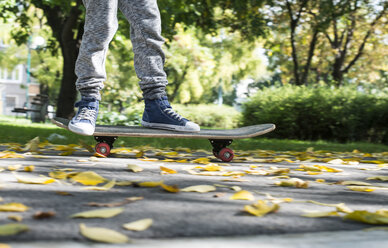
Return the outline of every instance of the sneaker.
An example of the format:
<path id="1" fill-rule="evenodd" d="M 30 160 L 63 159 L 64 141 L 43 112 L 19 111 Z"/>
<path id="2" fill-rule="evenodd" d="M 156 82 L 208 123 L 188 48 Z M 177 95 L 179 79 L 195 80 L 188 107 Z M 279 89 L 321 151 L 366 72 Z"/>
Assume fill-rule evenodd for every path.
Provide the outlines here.
<path id="1" fill-rule="evenodd" d="M 90 136 L 94 133 L 95 129 L 95 125 L 97 118 L 99 107 L 99 101 L 94 99 L 90 100 L 86 98 L 82 99 L 74 105 L 79 108 L 77 113 L 69 123 L 68 127 L 70 131 L 81 135 L 85 135 Z"/>
<path id="2" fill-rule="evenodd" d="M 145 108 L 141 124 L 145 127 L 153 128 L 170 130 L 184 132 L 199 132 L 200 130 L 199 125 L 184 118 L 174 111 L 170 105 L 166 96 L 161 98 L 153 100 L 145 100 Z"/>

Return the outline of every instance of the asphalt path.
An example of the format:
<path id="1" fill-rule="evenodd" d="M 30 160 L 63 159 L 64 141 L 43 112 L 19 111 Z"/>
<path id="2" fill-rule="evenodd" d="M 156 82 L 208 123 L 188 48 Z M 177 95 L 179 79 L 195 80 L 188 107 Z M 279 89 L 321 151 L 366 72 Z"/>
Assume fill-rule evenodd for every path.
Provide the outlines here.
<path id="1" fill-rule="evenodd" d="M 156 150 L 146 150 L 144 155 L 150 158 L 158 158 L 158 161 L 144 161 L 136 157 L 136 151 L 115 157 L 103 158 L 91 158 L 91 154 L 80 149 L 69 156 L 60 156 L 58 151 L 46 150 L 39 156 L 18 152 L 25 157 L 0 159 L 0 164 L 5 170 L 0 173 L 2 203 L 18 202 L 30 207 L 27 211 L 18 213 L 10 212 L 0 212 L 1 224 L 15 223 L 7 217 L 17 214 L 23 217 L 22 223 L 29 226 L 29 231 L 17 235 L 0 237 L 0 242 L 6 243 L 45 242 L 90 242 L 79 233 L 79 224 L 84 223 L 88 226 L 109 228 L 125 234 L 133 240 L 182 239 L 182 238 L 255 237 L 270 235 L 304 235 L 325 232 L 354 231 L 358 232 L 375 226 L 343 219 L 337 216 L 322 218 L 309 218 L 300 216 L 306 211 L 332 211 L 336 208 L 307 203 L 308 200 L 331 204 L 345 203 L 350 209 L 375 211 L 379 209 L 388 209 L 388 190 L 383 188 L 368 192 L 353 191 L 337 183 L 343 181 L 362 181 L 371 183 L 375 186 L 386 187 L 388 183 L 379 181 L 367 181 L 366 177 L 379 176 L 388 176 L 388 167 L 377 167 L 376 163 L 353 165 L 337 164 L 333 165 L 320 162 L 294 160 L 293 163 L 282 161 L 274 163 L 260 161 L 258 156 L 252 160 L 237 159 L 230 163 L 222 163 L 215 158 L 210 161 L 223 167 L 225 171 L 239 171 L 263 169 L 268 170 L 272 167 L 292 169 L 289 176 L 309 181 L 309 188 L 281 187 L 274 185 L 274 175 L 267 176 L 247 174 L 236 179 L 241 181 L 223 181 L 233 177 L 195 175 L 188 173 L 187 169 L 204 165 L 190 162 L 182 163 L 161 161 L 167 157 L 155 154 Z M 176 185 L 180 188 L 196 185 L 216 185 L 216 191 L 205 193 L 188 192 L 170 193 L 159 187 L 152 188 L 129 186 L 116 186 L 108 191 L 96 191 L 86 190 L 84 185 L 60 181 L 44 185 L 19 183 L 8 167 L 21 165 L 16 175 L 30 176 L 47 175 L 50 171 L 67 168 L 76 171 L 93 171 L 110 180 L 139 182 L 163 180 L 166 185 Z M 242 211 L 245 205 L 255 202 L 229 199 L 235 192 L 231 186 L 237 186 L 254 194 L 255 200 L 268 199 L 268 195 L 277 198 L 292 198 L 291 202 L 280 203 L 280 210 L 262 217 L 255 217 Z M 73 219 L 68 216 L 78 212 L 99 209 L 86 204 L 90 202 L 106 203 L 119 202 L 129 197 L 144 197 L 144 199 L 124 205 L 124 212 L 114 217 L 105 219 Z M 148 230 L 137 232 L 124 230 L 121 225 L 144 218 L 153 218 L 153 224 Z M 324 165 L 343 170 L 337 173 L 324 172 L 318 175 L 310 175 L 305 171 L 296 170 L 302 164 L 307 166 Z M 210 157 L 210 153 L 199 152 L 169 157 L 173 159 Z M 34 219 L 33 215 L 39 211 L 52 211 L 56 213 L 55 217 L 44 219 Z M 135 164 L 143 168 L 143 171 L 135 173 L 128 171 L 127 164 Z M 176 170 L 176 174 L 161 174 L 160 165 Z M 33 172 L 24 172 L 23 168 L 30 165 L 36 166 Z M 57 191 L 70 193 L 72 195 L 59 195 Z M 240 153 L 241 158 L 255 155 Z M 324 179 L 325 183 L 314 182 L 317 179 Z M 0 152 L 8 148 L 3 146 Z M 332 159 L 337 157 L 330 155 Z"/>

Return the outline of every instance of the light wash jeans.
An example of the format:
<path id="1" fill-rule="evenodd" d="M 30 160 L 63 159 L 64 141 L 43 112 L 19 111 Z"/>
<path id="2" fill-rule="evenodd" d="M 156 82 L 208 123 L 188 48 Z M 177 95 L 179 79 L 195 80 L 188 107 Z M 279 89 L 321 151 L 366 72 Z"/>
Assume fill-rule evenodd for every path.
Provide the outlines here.
<path id="1" fill-rule="evenodd" d="M 140 80 L 139 84 L 145 99 L 156 99 L 166 95 L 165 88 L 168 82 L 164 68 L 165 57 L 162 47 L 164 40 L 161 34 L 161 23 L 160 14 L 156 0 L 83 0 L 86 10 L 85 24 L 83 37 L 76 65 L 75 72 L 78 78 L 76 83 L 76 87 L 80 92 L 83 97 L 91 97 L 101 101 L 100 90 L 104 87 L 103 83 L 106 79 L 105 62 L 108 46 L 118 28 L 117 14 L 118 8 L 122 12 L 130 23 L 131 28 L 130 33 L 133 46 L 135 71 Z"/>

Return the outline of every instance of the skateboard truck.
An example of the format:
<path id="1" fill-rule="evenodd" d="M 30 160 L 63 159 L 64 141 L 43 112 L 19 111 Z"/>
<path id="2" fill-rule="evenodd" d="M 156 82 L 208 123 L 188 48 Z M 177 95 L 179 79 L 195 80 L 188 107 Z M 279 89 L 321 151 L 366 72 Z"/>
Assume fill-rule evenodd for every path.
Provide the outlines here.
<path id="1" fill-rule="evenodd" d="M 225 162 L 229 162 L 233 159 L 234 155 L 234 153 L 232 149 L 226 147 L 229 146 L 232 142 L 234 140 L 228 139 L 224 140 L 216 139 L 209 139 L 210 142 L 213 147 L 213 154 L 215 157 L 220 159 Z"/>
<path id="2" fill-rule="evenodd" d="M 107 156 L 110 154 L 110 150 L 113 148 L 113 144 L 117 137 L 103 136 L 94 136 L 95 140 L 98 142 L 95 147 L 95 151 L 100 154 Z"/>

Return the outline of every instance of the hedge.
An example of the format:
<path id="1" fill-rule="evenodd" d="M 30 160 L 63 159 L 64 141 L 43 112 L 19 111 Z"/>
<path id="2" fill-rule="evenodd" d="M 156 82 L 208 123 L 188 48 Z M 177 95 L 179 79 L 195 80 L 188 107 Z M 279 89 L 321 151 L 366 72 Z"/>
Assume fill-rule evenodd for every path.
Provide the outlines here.
<path id="1" fill-rule="evenodd" d="M 381 143 L 388 143 L 388 93 L 380 92 L 373 94 L 367 93 L 354 87 L 343 87 L 337 88 L 325 87 L 290 86 L 267 88 L 258 92 L 243 105 L 243 125 L 251 125 L 261 123 L 275 123 L 277 128 L 273 133 L 271 137 L 307 140 L 330 140 L 342 142 L 361 141 L 365 141 Z"/>

